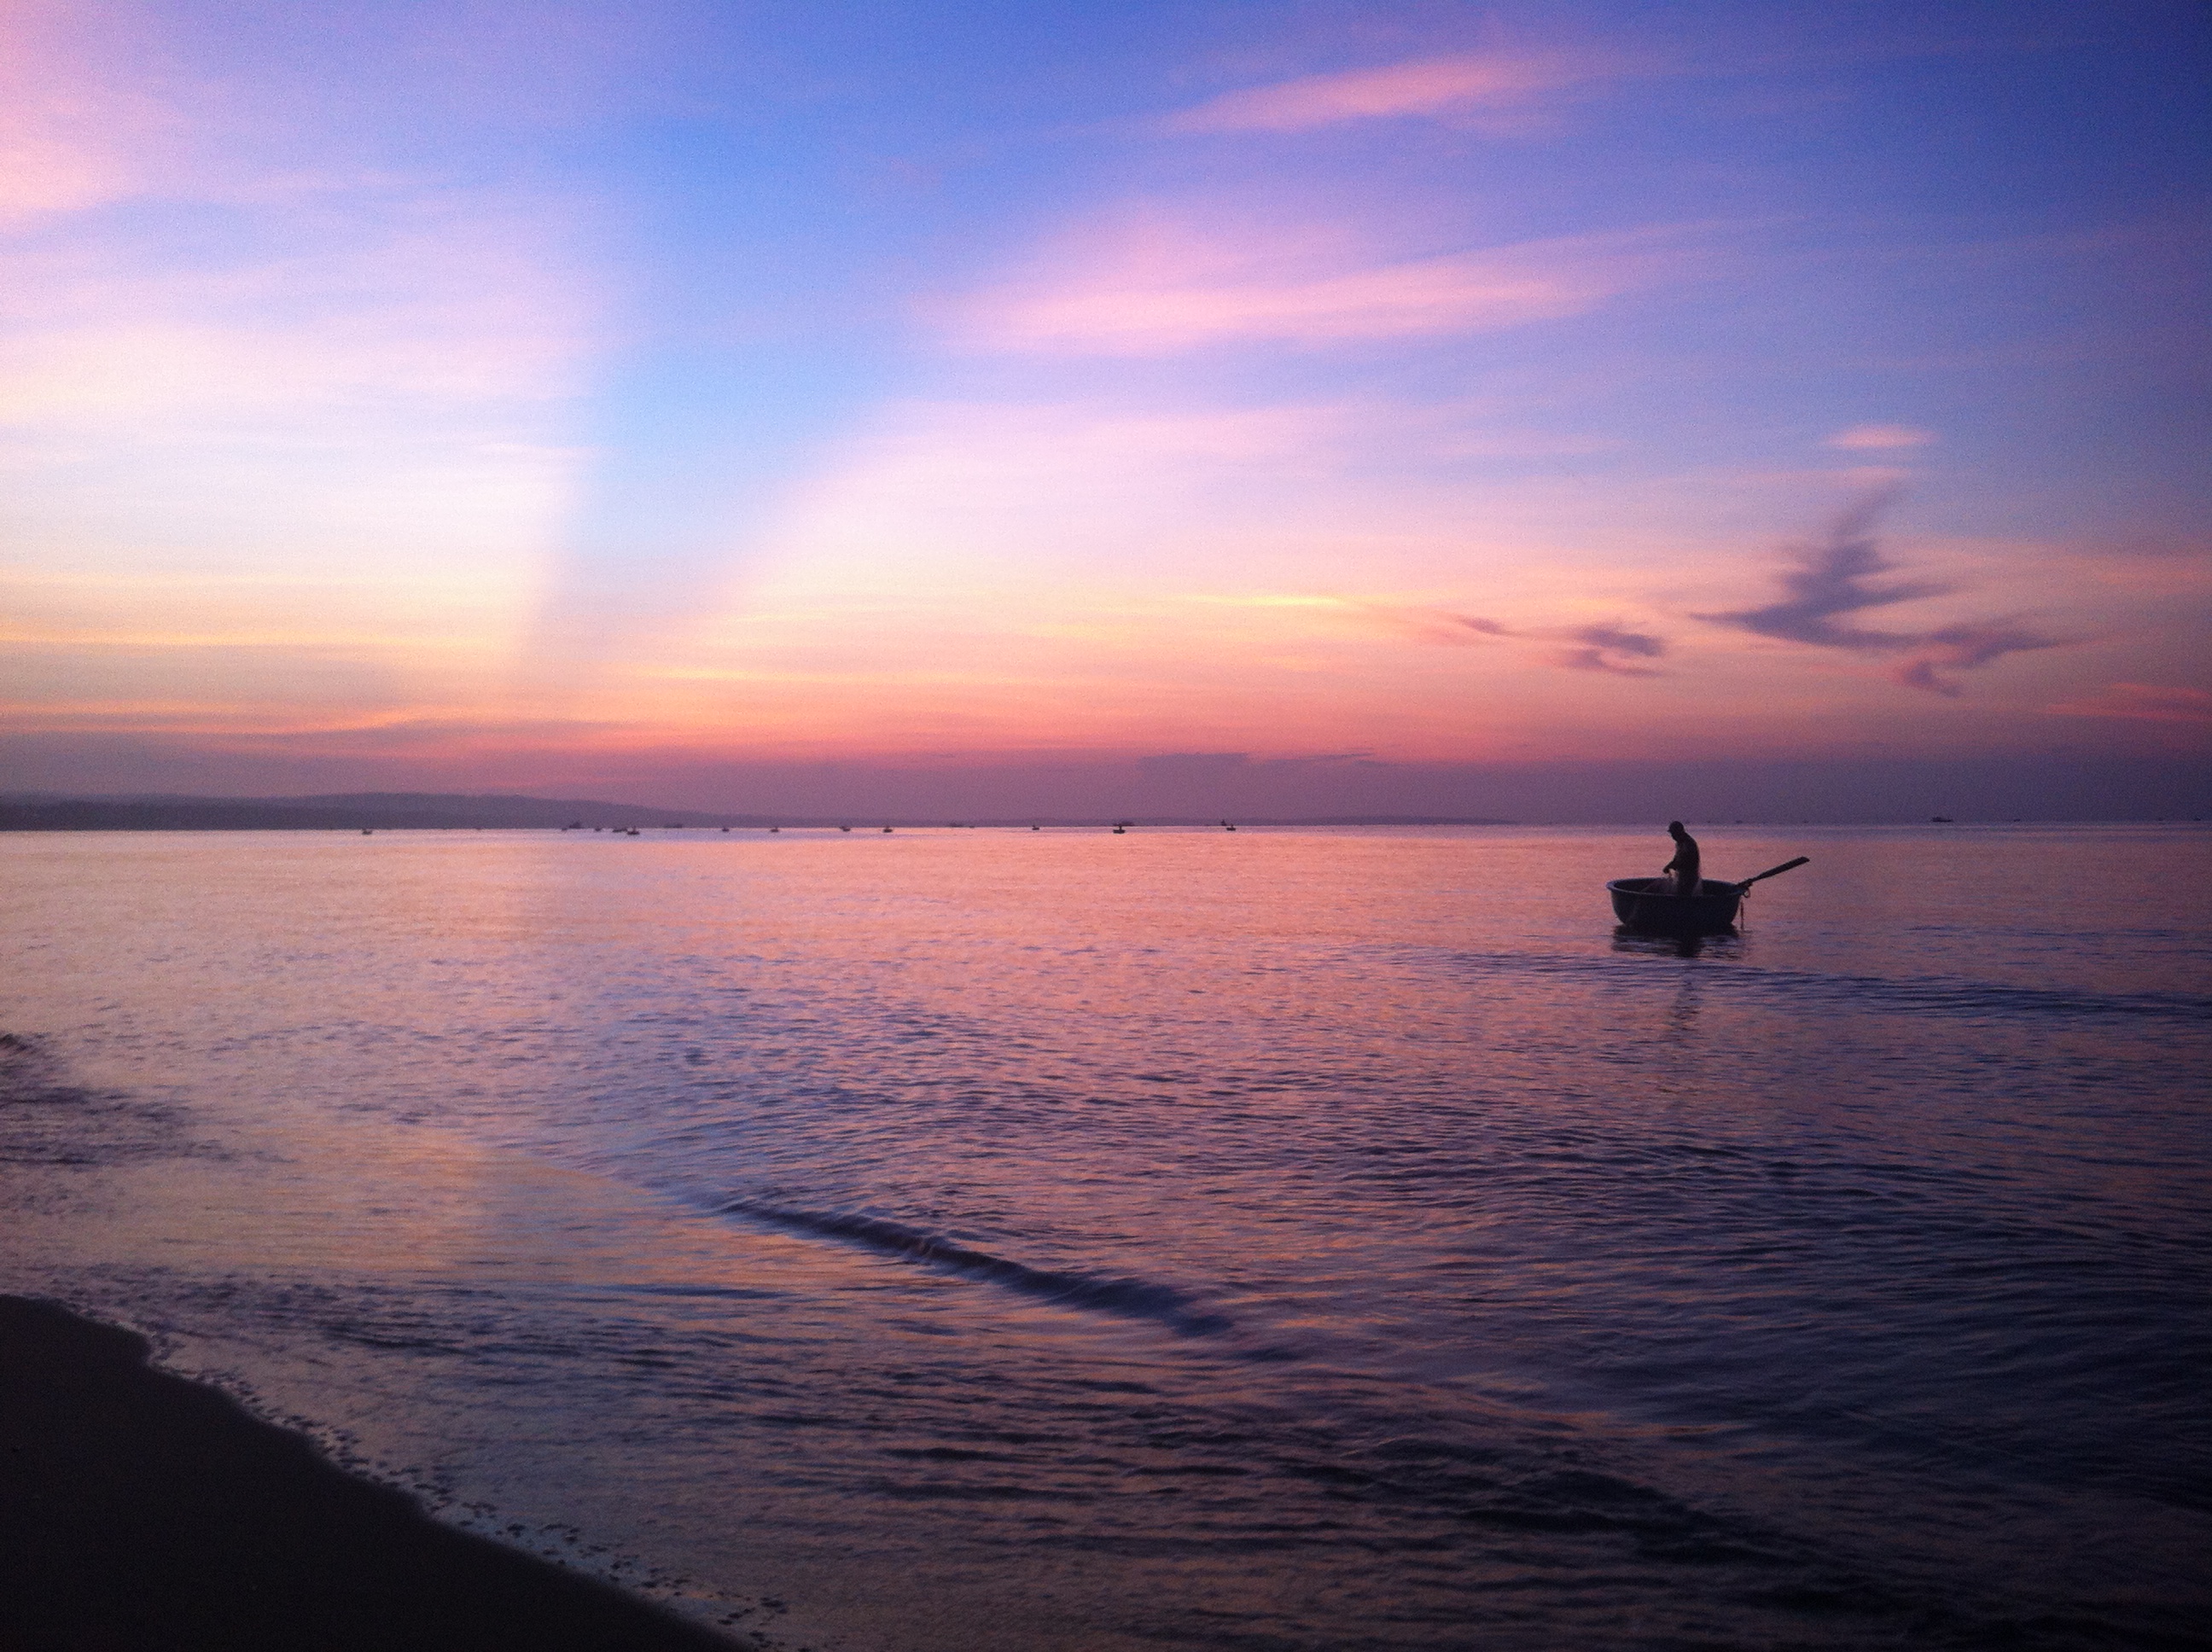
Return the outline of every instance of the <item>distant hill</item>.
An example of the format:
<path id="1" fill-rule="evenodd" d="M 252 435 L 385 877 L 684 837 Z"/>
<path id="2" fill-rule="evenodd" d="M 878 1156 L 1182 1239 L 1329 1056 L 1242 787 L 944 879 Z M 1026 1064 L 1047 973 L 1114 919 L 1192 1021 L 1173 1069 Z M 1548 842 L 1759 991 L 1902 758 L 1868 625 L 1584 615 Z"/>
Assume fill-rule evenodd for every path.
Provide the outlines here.
<path id="1" fill-rule="evenodd" d="M 1106 819 L 1012 818 L 962 822 L 879 816 L 728 815 L 599 801 L 519 796 L 373 793 L 277 798 L 226 798 L 162 794 L 82 797 L 21 793 L 0 795 L 0 831 L 136 830 L 140 831 L 556 829 L 573 825 L 605 828 L 871 826 L 1103 826 Z M 1246 825 L 1504 825 L 1500 820 L 1395 816 L 1242 820 Z M 1196 817 L 1132 819 L 1138 826 L 1212 825 L 1214 821 Z"/>

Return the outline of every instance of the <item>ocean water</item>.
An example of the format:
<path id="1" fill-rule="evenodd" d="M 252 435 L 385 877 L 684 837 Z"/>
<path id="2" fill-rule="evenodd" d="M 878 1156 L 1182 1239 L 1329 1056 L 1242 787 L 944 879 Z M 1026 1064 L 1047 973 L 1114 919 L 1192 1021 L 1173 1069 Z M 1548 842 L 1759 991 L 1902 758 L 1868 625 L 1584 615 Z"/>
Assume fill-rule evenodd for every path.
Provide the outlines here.
<path id="1" fill-rule="evenodd" d="M 1659 867 L 1664 835 L 1578 829 L 459 833 L 14 835 L 1 839 L 0 1290 L 47 1295 L 150 1333 L 171 1366 L 220 1382 L 459 1521 L 627 1581 L 750 1639 L 850 1652 L 1082 1649 L 2108 1648 L 2212 1644 L 2212 833 L 2201 826 L 1705 829 L 1716 876 L 1813 857 L 1754 892 L 1741 933 L 1689 945 L 1616 934 L 1601 884 Z"/>

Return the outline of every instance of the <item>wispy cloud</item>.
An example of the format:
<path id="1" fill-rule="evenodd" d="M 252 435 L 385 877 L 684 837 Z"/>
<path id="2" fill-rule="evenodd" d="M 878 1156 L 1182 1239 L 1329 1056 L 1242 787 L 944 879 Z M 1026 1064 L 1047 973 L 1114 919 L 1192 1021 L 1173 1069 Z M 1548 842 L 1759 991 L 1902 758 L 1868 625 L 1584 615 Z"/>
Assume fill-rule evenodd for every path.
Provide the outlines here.
<path id="1" fill-rule="evenodd" d="M 0 473 L 6 475 L 11 563 L 64 582 L 29 598 L 16 586 L 6 601 L 15 672 L 42 703 L 290 707 L 445 701 L 495 691 L 580 468 L 571 411 L 605 332 L 584 215 L 574 197 L 403 160 L 412 135 L 313 118 L 314 88 L 272 59 L 228 82 L 204 68 L 180 18 L 138 9 L 0 1 L 0 228 L 28 229 L 0 238 Z"/>
<path id="2" fill-rule="evenodd" d="M 2061 641 L 2006 621 L 1972 622 L 1917 631 L 1875 630 L 1846 623 L 1849 616 L 1950 593 L 1953 588 L 1938 582 L 1907 580 L 1873 582 L 1900 569 L 1882 556 L 1872 531 L 1881 513 L 1895 500 L 1892 490 L 1864 498 L 1839 516 L 1825 540 L 1800 550 L 1798 568 L 1780 576 L 1785 598 L 1761 608 L 1703 616 L 1712 622 L 1779 641 L 1866 653 L 1911 654 L 1891 672 L 1895 682 L 1949 697 L 1961 693 L 1961 686 L 1948 674 L 1984 667 L 2009 654 L 2061 647 Z"/>
<path id="3" fill-rule="evenodd" d="M 1414 117 L 1450 118 L 1528 101 L 1538 96 L 1623 72 L 1619 60 L 1558 53 L 1475 53 L 1434 57 L 1315 76 L 1226 93 L 1166 118 L 1164 128 L 1174 132 L 1297 132 L 1349 122 Z"/>
<path id="4" fill-rule="evenodd" d="M 2063 646 L 2061 641 L 2011 624 L 1988 623 L 1942 627 L 1920 635 L 1907 645 L 1917 651 L 1917 657 L 1899 665 L 1893 675 L 1902 684 L 1946 695 L 1956 695 L 1962 692 L 1961 686 L 1941 673 L 1979 668 L 2012 653 L 2043 650 Z"/>
<path id="5" fill-rule="evenodd" d="M 814 481 L 793 491 L 769 531 L 768 560 L 821 568 L 852 559 L 870 569 L 914 564 L 1037 568 L 1066 553 L 1085 560 L 1109 555 L 1121 566 L 1141 558 L 1147 544 L 1173 544 L 1182 556 L 1200 539 L 1243 535 L 1242 501 L 1311 500 L 1325 458 L 1356 436 L 1355 410 L 1336 406 L 1284 406 L 1244 410 L 1101 407 L 1083 404 L 927 402 L 887 404 L 872 429 L 856 434 Z"/>
<path id="6" fill-rule="evenodd" d="M 1579 628 L 1568 633 L 1567 639 L 1578 646 L 1567 649 L 1556 662 L 1566 668 L 1631 676 L 1658 676 L 1658 671 L 1633 662 L 1662 657 L 1668 646 L 1656 636 L 1611 625 L 1599 624 Z"/>
<path id="7" fill-rule="evenodd" d="M 1576 626 L 1510 626 L 1499 621 L 1438 608 L 1358 604 L 1361 611 L 1427 641 L 1448 646 L 1468 645 L 1491 639 L 1517 639 L 1564 646 L 1547 649 L 1546 662 L 1563 669 L 1646 677 L 1662 674 L 1656 667 L 1643 663 L 1665 657 L 1668 647 L 1662 638 L 1615 623 L 1595 623 Z"/>
<path id="8" fill-rule="evenodd" d="M 309 246 L 281 218 L 269 223 L 270 243 L 220 272 L 136 274 L 100 270 L 95 257 L 68 262 L 27 252 L 0 262 L 19 295 L 46 294 L 0 304 L 15 335 L 0 345 L 0 421 L 54 429 L 85 424 L 113 434 L 120 424 L 159 429 L 181 416 L 198 423 L 275 415 L 295 434 L 303 414 L 336 409 L 356 429 L 366 409 L 511 405 L 555 398 L 574 389 L 577 359 L 591 332 L 586 305 L 549 268 L 560 259 L 542 225 L 426 191 L 400 197 L 324 200 L 319 215 L 343 223 Z M 132 248 L 100 249 L 110 263 L 123 264 Z"/>
<path id="9" fill-rule="evenodd" d="M 1827 438 L 1824 446 L 1848 452 L 1887 452 L 1910 449 L 1931 445 L 1938 439 L 1933 432 L 1912 427 L 1895 424 L 1867 424 L 1850 427 Z"/>
<path id="10" fill-rule="evenodd" d="M 1059 252 L 1040 278 L 986 290 L 950 307 L 951 331 L 963 343 L 993 349 L 1143 357 L 1228 343 L 1282 343 L 1312 348 L 1498 330 L 1581 315 L 1625 293 L 1686 275 L 1699 260 L 1683 230 L 1656 229 L 1556 239 L 1419 258 L 1392 259 L 1347 247 L 1319 249 L 1289 236 L 1220 228 L 1204 232 L 1155 220 L 1097 228 Z"/>
<path id="11" fill-rule="evenodd" d="M 2052 715 L 2195 725 L 2212 725 L 2212 691 L 2193 688 L 2154 685 L 2129 682 L 2115 682 L 2090 695 L 2049 706 L 2045 710 Z"/>
<path id="12" fill-rule="evenodd" d="M 1903 634 L 1868 630 L 1838 623 L 1842 616 L 1947 593 L 1948 586 L 1928 581 L 1903 581 L 1876 586 L 1869 581 L 1896 569 L 1881 554 L 1870 530 L 1895 496 L 1885 492 L 1863 500 L 1841 514 L 1823 542 L 1802 550 L 1799 568 L 1780 576 L 1786 598 L 1761 608 L 1710 616 L 1713 620 L 1761 635 L 1819 647 L 1873 651 L 1910 646 L 1917 638 Z"/>
<path id="13" fill-rule="evenodd" d="M 341 440 L 382 411 L 399 411 L 415 429 L 426 409 L 464 410 L 482 440 L 487 406 L 542 403 L 574 392 L 598 297 L 581 279 L 577 214 L 562 197 L 391 167 L 373 133 L 293 129 L 264 112 L 313 94 L 283 73 L 246 100 L 216 82 L 192 78 L 160 21 L 46 0 L 0 0 L 0 219 L 37 216 L 40 232 L 0 248 L 0 422 L 87 438 L 196 438 L 265 418 L 251 434 L 295 447 L 318 419 L 332 422 L 314 436 Z"/>
<path id="14" fill-rule="evenodd" d="M 131 43 L 105 29 L 104 53 L 85 52 L 72 37 L 82 31 L 63 7 L 22 0 L 0 0 L 0 225 L 21 224 L 55 214 L 84 210 L 126 197 L 141 187 L 148 173 L 172 165 L 188 123 L 127 72 Z"/>

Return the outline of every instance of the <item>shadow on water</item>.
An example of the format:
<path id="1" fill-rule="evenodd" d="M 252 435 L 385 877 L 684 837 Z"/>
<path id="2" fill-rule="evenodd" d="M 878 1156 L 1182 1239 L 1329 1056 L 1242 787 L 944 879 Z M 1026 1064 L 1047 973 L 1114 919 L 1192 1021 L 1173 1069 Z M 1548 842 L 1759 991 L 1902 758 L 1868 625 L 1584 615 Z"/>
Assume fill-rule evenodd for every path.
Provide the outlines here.
<path id="1" fill-rule="evenodd" d="M 1624 926 L 1615 928 L 1613 946 L 1614 952 L 1636 956 L 1695 958 L 1709 954 L 1720 957 L 1741 956 L 1743 936 L 1734 927 L 1712 934 L 1664 934 L 1647 932 Z"/>

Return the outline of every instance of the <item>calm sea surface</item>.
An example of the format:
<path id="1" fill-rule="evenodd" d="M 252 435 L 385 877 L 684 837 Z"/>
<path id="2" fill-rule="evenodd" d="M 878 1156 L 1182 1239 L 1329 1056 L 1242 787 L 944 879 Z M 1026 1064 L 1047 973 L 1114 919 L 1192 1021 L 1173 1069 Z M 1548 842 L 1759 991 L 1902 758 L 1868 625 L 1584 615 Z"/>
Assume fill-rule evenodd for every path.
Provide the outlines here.
<path id="1" fill-rule="evenodd" d="M 744 1634 L 851 1652 L 1048 1649 L 2065 1648 L 2212 1645 L 2212 843 L 2203 827 L 1708 829 L 1707 869 L 1739 877 L 1801 853 L 1813 864 L 1759 887 L 1743 933 L 1691 949 L 1616 936 L 1601 884 L 1664 862 L 1664 835 L 1565 829 L 1267 831 L 15 835 L 1 838 L 0 1290 L 46 1294 L 152 1333 L 173 1366 L 221 1382 L 465 1522 L 633 1581 Z"/>

